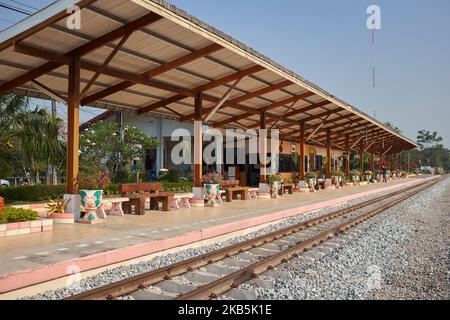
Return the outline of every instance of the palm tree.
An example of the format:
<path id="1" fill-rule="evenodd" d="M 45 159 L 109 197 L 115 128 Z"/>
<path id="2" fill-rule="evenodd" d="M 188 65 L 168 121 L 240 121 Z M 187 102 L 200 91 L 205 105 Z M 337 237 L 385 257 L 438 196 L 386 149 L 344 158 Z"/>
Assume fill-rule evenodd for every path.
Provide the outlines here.
<path id="1" fill-rule="evenodd" d="M 3 95 L 0 95 L 0 147 L 7 147 L 12 148 L 12 143 L 10 140 L 13 134 L 13 128 L 16 124 L 16 120 L 21 113 L 25 112 L 28 106 L 28 100 L 26 97 L 20 96 L 13 94 L 7 94 Z"/>
<path id="2" fill-rule="evenodd" d="M 62 124 L 62 120 L 51 115 L 46 109 L 37 109 L 20 114 L 17 119 L 18 127 L 14 135 L 18 142 L 24 159 L 24 171 L 27 173 L 26 167 L 30 168 L 35 174 L 37 182 L 39 180 L 40 172 L 43 166 L 60 165 L 64 158 L 65 150 L 64 145 L 59 138 Z M 31 183 L 30 178 L 28 183 Z"/>

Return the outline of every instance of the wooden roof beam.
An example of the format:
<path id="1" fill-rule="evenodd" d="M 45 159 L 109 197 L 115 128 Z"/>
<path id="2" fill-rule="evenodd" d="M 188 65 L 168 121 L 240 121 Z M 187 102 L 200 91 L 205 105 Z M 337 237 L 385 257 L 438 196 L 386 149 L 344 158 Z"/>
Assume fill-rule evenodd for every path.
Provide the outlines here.
<path id="1" fill-rule="evenodd" d="M 296 110 L 290 112 L 284 115 L 283 119 L 280 120 L 291 124 L 287 127 L 291 127 L 299 124 L 299 121 L 289 118 L 297 114 L 307 112 L 324 106 L 332 102 L 326 101 L 327 102 L 322 102 L 315 104 Z M 273 104 L 257 110 L 261 110 L 261 112 L 280 107 L 293 102 L 297 102 L 298 100 L 302 100 L 315 94 L 308 92 L 299 96 L 293 97 Z M 237 119 L 238 120 L 243 119 L 248 117 L 249 115 L 245 114 L 226 120 L 228 121 Z M 257 128 L 257 125 L 254 125 L 248 128 L 250 129 Z M 279 116 L 274 118 L 277 122 L 279 120 Z M 275 121 L 268 121 L 269 125 Z"/>
<path id="2" fill-rule="evenodd" d="M 122 37 L 126 34 L 134 31 L 158 21 L 163 18 L 162 17 L 152 12 L 141 17 L 106 34 L 70 51 L 65 54 L 66 57 L 82 56 Z M 60 67 L 64 64 L 53 61 L 50 61 L 42 65 L 29 71 L 24 74 L 9 81 L 0 86 L 0 93 L 6 93 L 12 90 L 51 71 Z"/>
<path id="3" fill-rule="evenodd" d="M 194 97 L 196 95 L 192 91 L 182 88 L 152 80 L 147 79 L 143 77 L 120 70 L 104 67 L 85 61 L 80 61 L 80 66 L 81 68 L 95 73 L 100 72 L 103 74 L 123 80 L 156 88 L 167 91 Z M 56 63 L 59 65 L 71 65 L 71 58 L 61 54 L 41 49 L 36 47 L 20 44 L 15 44 L 15 51 L 24 54 L 52 61 L 52 63 Z"/>
<path id="4" fill-rule="evenodd" d="M 266 87 L 247 94 L 245 94 L 239 97 L 233 99 L 228 102 L 229 105 L 243 102 L 262 95 L 275 91 L 293 84 L 292 83 L 291 81 L 286 80 L 276 84 L 272 85 Z M 194 116 L 193 113 L 183 117 L 182 120 L 183 121 L 191 120 Z M 209 112 L 213 107 L 209 108 L 204 109 L 204 112 Z M 227 107 L 227 104 L 223 105 Z"/>
<path id="5" fill-rule="evenodd" d="M 228 83 L 244 77 L 251 74 L 264 70 L 264 67 L 256 65 L 240 71 L 239 71 L 216 80 L 210 82 L 206 84 L 190 90 L 195 93 L 200 93 L 219 87 Z M 153 111 L 162 107 L 166 105 L 171 104 L 184 99 L 189 96 L 179 94 L 160 101 L 143 107 L 139 108 L 137 113 L 140 115 Z"/>
<path id="6" fill-rule="evenodd" d="M 139 77 L 150 79 L 157 76 L 167 72 L 176 68 L 194 61 L 203 57 L 207 55 L 218 51 L 224 48 L 217 44 L 213 44 L 208 46 L 184 56 L 176 59 L 140 74 Z M 136 84 L 129 81 L 124 81 L 109 88 L 100 91 L 89 96 L 82 100 L 82 104 L 88 104 L 95 101 L 102 99 L 113 94 L 126 89 Z"/>

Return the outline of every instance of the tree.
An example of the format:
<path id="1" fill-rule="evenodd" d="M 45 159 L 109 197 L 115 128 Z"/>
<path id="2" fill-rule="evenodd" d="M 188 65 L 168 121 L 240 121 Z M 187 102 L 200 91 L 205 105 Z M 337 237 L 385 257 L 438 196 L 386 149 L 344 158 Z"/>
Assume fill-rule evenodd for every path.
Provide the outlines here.
<path id="1" fill-rule="evenodd" d="M 103 172 L 109 172 L 113 182 L 117 182 L 119 171 L 136 159 L 145 159 L 146 150 L 156 148 L 158 145 L 157 139 L 151 137 L 147 137 L 142 131 L 125 123 L 121 131 L 119 125 L 115 123 L 98 122 L 81 134 L 80 139 L 80 168 L 83 174 L 93 174 Z M 121 132 L 123 132 L 123 137 L 121 137 Z"/>
<path id="2" fill-rule="evenodd" d="M 25 112 L 28 106 L 28 99 L 24 97 L 13 94 L 7 94 L 5 95 L 0 95 L 0 148 L 10 148 L 14 147 L 10 139 L 11 139 L 13 131 L 12 130 L 16 123 L 17 118 L 21 113 Z"/>
<path id="3" fill-rule="evenodd" d="M 12 133 L 13 138 L 17 143 L 23 158 L 23 166 L 26 176 L 29 168 L 33 173 L 38 181 L 43 167 L 48 168 L 49 164 L 59 166 L 63 163 L 65 155 L 65 145 L 59 138 L 62 125 L 62 120 L 51 115 L 47 110 L 36 108 L 35 110 L 21 113 L 16 120 L 17 126 Z"/>
<path id="4" fill-rule="evenodd" d="M 443 141 L 442 137 L 438 136 L 437 132 L 432 133 L 428 130 L 420 130 L 418 133 L 417 139 L 417 143 L 422 151 L 423 150 L 435 146 L 441 142 Z"/>
<path id="5" fill-rule="evenodd" d="M 386 121 L 385 126 L 389 128 L 395 132 L 401 134 L 403 134 L 403 130 L 402 130 L 398 127 L 394 125 L 389 122 L 387 122 Z"/>

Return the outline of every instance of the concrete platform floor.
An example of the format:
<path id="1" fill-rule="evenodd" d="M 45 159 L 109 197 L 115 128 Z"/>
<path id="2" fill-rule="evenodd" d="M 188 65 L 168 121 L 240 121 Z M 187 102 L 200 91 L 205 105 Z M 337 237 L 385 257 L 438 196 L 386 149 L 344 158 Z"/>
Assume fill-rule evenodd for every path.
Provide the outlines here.
<path id="1" fill-rule="evenodd" d="M 104 224 L 92 225 L 73 224 L 69 225 L 55 225 L 53 232 L 25 235 L 0 239 L 0 293 L 11 290 L 11 286 L 29 285 L 32 277 L 30 273 L 34 271 L 41 272 L 35 283 L 48 279 L 53 279 L 63 276 L 49 267 L 66 262 L 79 265 L 82 271 L 138 257 L 209 238 L 275 221 L 295 215 L 302 214 L 363 196 L 402 186 L 418 183 L 426 177 L 417 177 L 404 180 L 395 180 L 385 184 L 381 183 L 356 187 L 346 187 L 340 190 L 322 190 L 316 193 L 287 195 L 279 199 L 263 199 L 225 203 L 218 208 L 200 208 L 182 209 L 168 213 L 164 212 L 149 211 L 143 216 L 108 217 Z M 25 274 L 31 278 L 18 285 L 5 280 L 18 273 Z M 91 257 L 97 257 L 96 261 L 83 264 L 78 262 Z M 41 273 L 47 272 L 56 272 L 50 275 Z M 58 270 L 62 272 L 63 265 Z"/>

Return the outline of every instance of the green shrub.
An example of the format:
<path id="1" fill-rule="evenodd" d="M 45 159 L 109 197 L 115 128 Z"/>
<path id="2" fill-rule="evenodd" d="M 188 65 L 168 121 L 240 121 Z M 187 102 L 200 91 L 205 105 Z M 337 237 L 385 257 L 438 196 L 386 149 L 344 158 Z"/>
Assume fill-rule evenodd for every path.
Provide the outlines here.
<path id="1" fill-rule="evenodd" d="M 172 169 L 168 171 L 161 171 L 159 177 L 158 181 L 162 181 L 160 182 L 166 181 L 174 183 L 178 182 L 180 179 L 180 173 L 178 170 Z"/>
<path id="2" fill-rule="evenodd" d="M 104 188 L 103 191 L 104 191 L 104 195 L 109 196 L 120 195 L 120 184 L 110 184 Z"/>
<path id="3" fill-rule="evenodd" d="M 185 182 L 164 182 L 163 185 L 163 191 L 167 192 L 180 193 L 191 193 L 192 191 L 193 186 L 193 182 L 183 181 Z"/>
<path id="4" fill-rule="evenodd" d="M 4 224 L 5 223 L 11 223 L 22 222 L 33 221 L 37 219 L 38 215 L 36 211 L 24 209 L 7 207 L 0 214 L 0 223 Z"/>
<path id="5" fill-rule="evenodd" d="M 0 212 L 0 226 L 1 224 L 5 224 L 9 221 L 7 221 L 7 216 L 2 212 L 4 211 Z"/>
<path id="6" fill-rule="evenodd" d="M 31 186 L 22 186 L 6 188 L 0 188 L 0 196 L 4 198 L 6 203 L 10 203 L 19 201 L 26 202 L 40 202 L 47 201 L 51 199 L 57 199 L 62 198 L 66 191 L 66 186 L 62 185 L 55 186 L 37 185 Z"/>

